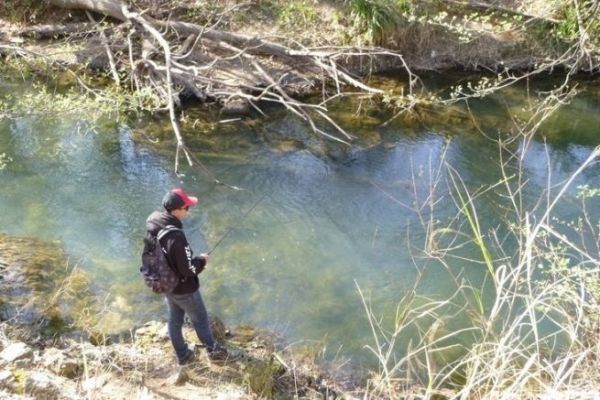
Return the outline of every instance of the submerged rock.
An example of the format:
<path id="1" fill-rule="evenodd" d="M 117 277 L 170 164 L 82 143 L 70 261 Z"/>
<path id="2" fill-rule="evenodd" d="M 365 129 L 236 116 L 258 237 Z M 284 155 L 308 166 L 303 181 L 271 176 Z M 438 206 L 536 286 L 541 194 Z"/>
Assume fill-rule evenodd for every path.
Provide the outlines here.
<path id="1" fill-rule="evenodd" d="M 244 116 L 250 114 L 250 104 L 246 99 L 238 98 L 236 99 L 232 99 L 223 104 L 221 112 L 225 115 L 230 116 Z"/>
<path id="2" fill-rule="evenodd" d="M 0 296 L 0 320 L 15 319 L 18 324 L 35 325 L 36 330 L 52 333 L 60 333 L 66 330 L 74 313 L 92 309 L 92 297 L 89 291 L 89 280 L 83 271 L 69 268 L 67 258 L 61 246 L 56 243 L 25 237 L 16 237 L 0 233 Z M 53 296 L 58 292 L 61 296 Z M 97 315 L 93 311 L 89 315 Z M 88 324 L 92 321 L 84 321 Z"/>
<path id="3" fill-rule="evenodd" d="M 274 151 L 280 154 L 284 154 L 289 153 L 303 149 L 304 147 L 301 141 L 296 140 L 292 139 L 284 139 L 274 143 Z"/>
<path id="4" fill-rule="evenodd" d="M 2 318 L 7 319 L 16 316 L 16 311 L 19 310 L 19 317 L 22 322 L 32 322 L 38 318 L 40 309 L 36 311 L 31 307 L 24 308 L 32 294 L 49 289 L 51 278 L 59 268 L 64 268 L 66 264 L 66 258 L 60 248 L 54 244 L 30 238 L 23 238 L 0 234 L 0 261 L 2 276 L 0 283 L 0 302 L 3 306 L 2 310 Z"/>

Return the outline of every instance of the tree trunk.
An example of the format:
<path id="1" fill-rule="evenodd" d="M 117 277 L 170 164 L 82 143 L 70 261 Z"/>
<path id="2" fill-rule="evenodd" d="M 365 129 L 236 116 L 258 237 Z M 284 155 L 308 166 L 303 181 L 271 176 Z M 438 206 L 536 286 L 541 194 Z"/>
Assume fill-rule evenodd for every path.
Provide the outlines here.
<path id="1" fill-rule="evenodd" d="M 109 37 L 103 36 L 104 50 L 109 56 L 117 53 L 121 58 L 110 63 L 113 75 L 117 76 L 117 70 L 128 73 L 131 86 L 139 89 L 143 86 L 155 92 L 164 99 L 169 108 L 171 119 L 175 121 L 173 107 L 181 87 L 202 101 L 210 99 L 225 103 L 231 101 L 244 101 L 260 111 L 259 102 L 273 102 L 281 104 L 307 122 L 315 132 L 344 143 L 352 137 L 327 116 L 326 101 L 316 105 L 294 100 L 293 96 L 308 87 L 324 87 L 323 94 L 333 92 L 332 96 L 341 96 L 343 84 L 353 86 L 363 93 L 378 94 L 384 92 L 364 84 L 338 64 L 338 60 L 342 60 L 344 55 L 369 62 L 372 54 L 396 57 L 406 66 L 400 55 L 375 49 L 340 49 L 313 51 L 299 47 L 295 49 L 254 36 L 248 36 L 181 21 L 155 19 L 146 13 L 132 11 L 128 2 L 117 0 L 46 0 L 53 6 L 69 9 L 77 9 L 101 14 L 128 23 L 129 35 L 119 30 L 112 38 L 116 52 L 110 49 Z M 326 122 L 333 131 L 342 135 L 342 139 L 316 125 L 313 115 Z M 174 129 L 181 147 L 186 151 L 174 122 Z M 88 53 L 97 58 L 98 51 L 91 49 Z M 129 49 L 123 52 L 123 46 Z"/>
<path id="2" fill-rule="evenodd" d="M 127 19 L 122 11 L 123 4 L 117 0 L 48 0 L 50 5 L 53 5 L 57 7 L 68 9 L 78 9 L 91 11 L 112 17 L 121 21 L 126 21 Z"/>

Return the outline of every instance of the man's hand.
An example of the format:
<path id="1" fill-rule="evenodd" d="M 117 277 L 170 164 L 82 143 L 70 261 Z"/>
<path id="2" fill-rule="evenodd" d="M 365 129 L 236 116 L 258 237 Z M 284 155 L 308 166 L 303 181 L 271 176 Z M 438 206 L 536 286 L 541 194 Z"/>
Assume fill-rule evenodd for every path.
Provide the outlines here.
<path id="1" fill-rule="evenodd" d="M 205 260 L 205 268 L 208 265 L 209 261 L 209 255 L 207 253 L 203 253 L 199 256 L 200 258 Z"/>
<path id="2" fill-rule="evenodd" d="M 198 274 L 202 272 L 205 268 L 208 263 L 209 257 L 207 254 L 203 253 L 198 256 L 194 256 L 192 259 L 192 263 L 196 268 L 196 274 Z"/>

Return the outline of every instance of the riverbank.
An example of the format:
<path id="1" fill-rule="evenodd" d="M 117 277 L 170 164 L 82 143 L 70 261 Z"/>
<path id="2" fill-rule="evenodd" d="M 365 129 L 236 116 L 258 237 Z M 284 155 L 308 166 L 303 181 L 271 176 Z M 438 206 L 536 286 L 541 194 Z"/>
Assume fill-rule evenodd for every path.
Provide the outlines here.
<path id="1" fill-rule="evenodd" d="M 216 338 L 228 347 L 235 358 L 219 364 L 209 361 L 190 324 L 184 326 L 184 335 L 190 344 L 196 343 L 196 360 L 183 368 L 177 365 L 164 322 L 152 321 L 138 327 L 124 327 L 120 334 L 97 331 L 101 312 L 83 272 L 65 271 L 66 259 L 58 244 L 1 234 L 0 239 L 1 302 L 0 345 L 0 397 L 12 399 L 69 399 L 92 398 L 127 399 L 135 398 L 164 399 L 216 398 L 225 399 L 284 398 L 329 398 L 358 396 L 361 390 L 357 381 L 325 369 L 323 360 L 319 361 L 318 348 L 291 346 L 275 334 L 246 326 L 226 327 L 217 316 L 211 316 L 211 327 Z"/>
<path id="2" fill-rule="evenodd" d="M 258 148 L 249 145 L 261 131 L 244 131 L 242 124 L 206 135 L 220 140 L 229 155 L 251 154 L 252 160 L 236 158 L 240 174 L 223 174 L 236 164 L 221 164 L 220 174 L 228 182 L 260 182 L 260 192 L 237 194 L 188 179 L 185 183 L 202 196 L 201 214 L 185 226 L 205 229 L 210 244 L 215 243 L 263 193 L 271 193 L 213 258 L 216 265 L 203 275 L 205 293 L 232 321 L 251 319 L 264 326 L 273 320 L 305 325 L 295 339 L 314 338 L 326 329 L 333 340 L 343 337 L 344 345 L 367 346 L 379 352 L 384 370 L 390 372 L 374 384 L 391 399 L 400 398 L 395 384 L 418 381 L 415 391 L 426 396 L 456 397 L 459 391 L 467 397 L 497 399 L 505 394 L 523 398 L 567 398 L 572 391 L 596 398 L 598 276 L 594 262 L 597 213 L 598 164 L 594 164 L 575 184 L 589 184 L 590 188 L 565 188 L 565 202 L 554 211 L 558 222 L 536 238 L 536 261 L 503 258 L 486 268 L 473 252 L 469 265 L 461 251 L 459 269 L 446 271 L 428 260 L 437 260 L 454 231 L 471 238 L 464 226 L 446 225 L 447 214 L 435 214 L 441 219 L 418 267 L 423 267 L 424 278 L 413 275 L 414 265 L 397 250 L 405 246 L 400 231 L 409 214 L 397 215 L 398 203 L 387 200 L 410 198 L 410 192 L 431 193 L 416 183 L 429 184 L 430 174 L 411 181 L 411 166 L 442 158 L 472 185 L 497 185 L 491 166 L 500 164 L 495 146 L 473 134 L 452 134 L 452 142 L 446 145 L 442 134 L 402 131 L 388 132 L 384 143 L 354 154 L 346 163 L 323 161 L 306 150 L 287 148 L 276 156 L 269 146 Z M 89 133 L 57 111 L 61 125 L 29 116 L 5 121 L 1 140 L 6 165 L 0 174 L 5 192 L 1 225 L 28 235 L 63 240 L 76 254 L 100 261 L 92 267 L 98 296 L 109 306 L 82 305 L 83 315 L 109 317 L 148 302 L 142 291 L 114 281 L 137 282 L 137 251 L 146 215 L 161 199 L 157 185 L 173 185 L 181 178 L 164 178 L 172 163 L 160 161 L 147 146 L 138 146 L 129 127 L 99 126 Z M 599 104 L 594 100 L 562 111 L 567 128 L 556 133 L 589 132 L 589 141 L 562 143 L 531 141 L 530 156 L 523 156 L 527 198 L 542 195 L 548 178 L 539 157 L 546 153 L 554 182 L 566 182 L 593 151 L 598 113 L 588 112 Z M 506 216 L 495 197 L 486 208 L 486 199 L 474 199 L 483 227 Z M 555 332 L 541 331 L 531 322 L 531 315 L 541 320 L 549 315 L 568 334 L 557 340 Z M 556 248 L 555 232 L 564 232 L 574 239 L 587 232 L 585 246 Z M 64 262 L 54 269 L 40 259 L 31 277 L 59 271 L 62 283 L 71 273 Z M 374 326 L 387 316 L 376 336 L 391 341 L 372 344 L 364 314 L 372 309 Z M 287 120 L 267 126 L 273 131 L 293 132 L 310 137 Z M 485 244 L 496 254 L 515 254 L 512 245 L 501 251 L 486 230 Z M 39 298 L 35 304 L 47 304 L 79 291 L 69 290 Z M 364 311 L 355 292 L 354 278 L 366 289 L 368 305 Z M 442 188 L 433 198 L 439 203 L 453 203 Z M 90 285 L 84 274 L 73 280 L 82 290 Z M 41 242 L 28 241 L 25 249 L 41 249 Z M 484 141 L 478 147 L 455 144 L 464 141 Z M 531 232 L 528 219 L 515 232 Z M 23 261 L 36 259 L 27 251 L 19 250 Z M 465 343 L 461 332 L 474 332 L 472 341 Z M 354 181 L 358 190 L 338 190 Z M 161 303 L 153 315 L 145 322 L 165 312 Z M 457 306 L 449 312 L 438 307 L 444 303 Z M 583 214 L 590 226 L 572 220 Z M 459 292 L 453 296 L 454 288 L 439 283 L 455 282 Z M 482 276 L 495 287 L 489 288 L 476 279 Z M 573 256 L 588 248 L 579 264 Z M 517 104 L 515 93 L 503 103 Z M 380 306 L 400 301 L 401 308 Z M 575 207 L 589 196 L 589 206 Z M 97 333 L 94 324 L 79 324 Z M 569 344 L 565 353 L 555 343 Z M 522 362 L 532 359 L 525 374 Z M 578 121 L 578 131 L 572 131 L 572 121 Z M 115 210 L 122 211 L 115 226 Z M 408 357 L 395 358 L 413 348 Z M 222 147 L 210 148 L 222 156 Z M 355 207 L 356 198 L 367 207 Z M 540 343 L 523 337 L 541 337 Z M 50 283 L 48 279 L 37 279 L 38 284 Z M 420 333 L 413 341 L 414 326 Z M 21 296 L 27 304 L 32 296 Z M 406 286 L 415 283 L 414 293 Z M 306 254 L 315 254 L 308 263 Z"/>
<path id="3" fill-rule="evenodd" d="M 309 399 L 330 398 L 357 398 L 361 396 L 354 383 L 344 382 L 325 373 L 314 362 L 315 355 L 278 347 L 274 336 L 248 327 L 236 327 L 226 340 L 228 348 L 236 353 L 237 358 L 216 364 L 208 360 L 201 347 L 197 347 L 195 361 L 182 367 L 175 362 L 164 323 L 152 321 L 132 331 L 132 339 L 119 343 L 93 344 L 86 340 L 68 335 L 53 337 L 32 336 L 28 328 L 4 322 L 0 324 L 0 394 L 3 399 L 79 399 L 83 398 L 106 399 L 208 399 L 305 398 Z M 193 327 L 185 325 L 184 334 L 190 343 L 194 343 Z"/>
<path id="4" fill-rule="evenodd" d="M 218 29 L 248 37 L 276 40 L 283 45 L 312 49 L 346 46 L 357 50 L 376 46 L 381 52 L 369 55 L 370 62 L 348 53 L 341 62 L 354 73 L 375 73 L 390 70 L 438 71 L 455 70 L 475 72 L 532 70 L 551 59 L 560 57 L 577 35 L 568 3 L 544 4 L 535 0 L 480 2 L 389 2 L 384 0 L 370 1 L 333 1 L 329 2 L 297 0 L 283 2 L 274 0 L 241 3 L 224 0 L 213 2 L 167 2 L 138 1 L 135 6 L 146 15 L 158 20 L 165 17 L 212 29 Z M 1 22 L 2 32 L 1 41 L 16 44 L 37 42 L 62 51 L 62 60 L 86 64 L 92 69 L 110 70 L 109 54 L 101 51 L 96 37 L 86 47 L 80 36 L 92 34 L 95 27 L 94 18 L 85 16 L 83 2 L 58 0 L 36 5 L 16 2 Z M 97 9 L 99 17 L 115 17 L 117 12 L 109 0 Z M 590 52 L 587 66 L 597 72 L 598 53 Z M 597 15 L 586 16 L 582 7 L 580 16 L 590 18 L 590 33 L 597 28 Z M 569 68 L 573 60 L 563 57 L 555 66 Z M 110 30 L 107 44 L 118 39 L 118 32 Z M 385 50 L 396 52 L 402 59 L 385 54 Z M 112 29 L 109 18 L 105 23 L 105 29 Z"/>
<path id="5" fill-rule="evenodd" d="M 0 51 L 10 61 L 16 54 L 28 61 L 15 67 L 25 73 L 56 74 L 44 66 L 48 61 L 76 71 L 80 75 L 102 76 L 122 90 L 137 92 L 133 98 L 113 89 L 102 95 L 113 99 L 118 96 L 122 107 L 127 102 L 154 110 L 164 105 L 165 97 L 172 98 L 176 106 L 185 100 L 222 104 L 228 113 L 245 113 L 261 107 L 261 103 L 279 103 L 312 122 L 311 107 L 300 106 L 289 98 L 318 94 L 333 98 L 348 90 L 383 98 L 385 104 L 398 103 L 398 108 L 415 103 L 415 96 L 426 98 L 430 95 L 419 82 L 418 75 L 426 71 L 445 72 L 449 71 L 490 72 L 499 76 L 468 89 L 471 96 L 480 96 L 495 87 L 505 86 L 519 77 L 557 70 L 594 74 L 599 71 L 598 43 L 594 34 L 599 26 L 597 14 L 581 5 L 577 20 L 573 20 L 572 5 L 560 3 L 550 6 L 535 1 L 465 2 L 393 2 L 385 0 L 316 2 L 301 0 L 281 2 L 275 0 L 241 3 L 228 1 L 208 2 L 137 2 L 125 13 L 122 8 L 130 5 L 116 0 L 108 0 L 92 5 L 87 2 L 54 0 L 42 5 L 16 5 L 6 19 L 1 21 L 2 33 Z M 406 85 L 393 92 L 364 84 L 364 77 L 383 72 L 406 75 Z M 578 25 L 590 21 L 584 33 Z"/>
<path id="6" fill-rule="evenodd" d="M 22 234 L 55 239 L 60 235 L 73 253 L 93 261 L 96 282 L 61 263 L 61 268 L 32 268 L 32 284 L 58 291 L 36 297 L 20 292 L 21 307 L 44 304 L 44 312 L 16 312 L 41 324 L 26 328 L 34 333 L 39 327 L 71 341 L 67 328 L 75 324 L 83 331 L 74 339 L 110 350 L 101 332 L 107 331 L 89 317 L 109 318 L 131 315 L 146 298 L 135 286 L 137 249 L 148 211 L 160 203 L 161 190 L 180 183 L 203 196 L 203 207 L 187 227 L 206 232 L 208 244 L 215 244 L 230 227 L 243 225 L 217 253 L 204 290 L 215 306 L 234 321 L 251 320 L 261 327 L 290 323 L 297 340 L 331 339 L 328 349 L 338 350 L 338 342 L 377 361 L 370 390 L 390 400 L 400 398 L 410 384 L 423 398 L 597 398 L 598 320 L 598 253 L 597 206 L 598 189 L 597 91 L 586 102 L 573 91 L 545 89 L 519 74 L 506 96 L 477 97 L 492 93 L 489 73 L 436 92 L 447 94 L 447 101 L 431 100 L 435 107 L 408 107 L 408 97 L 356 95 L 356 102 L 332 105 L 322 98 L 335 97 L 335 81 L 313 102 L 287 111 L 310 110 L 319 117 L 324 105 L 359 137 L 345 148 L 313 131 L 302 117 L 234 118 L 198 113 L 184 107 L 176 115 L 190 148 L 222 181 L 248 189 L 235 192 L 202 178 L 201 172 L 184 169 L 182 174 L 170 174 L 176 142 L 164 113 L 154 120 L 150 114 L 132 113 L 141 128 L 121 117 L 134 102 L 143 110 L 164 111 L 164 104 L 150 99 L 184 99 L 183 86 L 165 84 L 164 55 L 134 18 L 121 22 L 106 20 L 114 39 L 138 38 L 134 53 L 140 74 L 128 75 L 126 44 L 114 77 L 110 68 L 93 69 L 93 64 L 45 64 L 46 56 L 23 57 L 29 39 L 18 33 L 3 67 L 14 70 L 5 74 L 22 85 L 7 84 L 1 107 L 0 176 L 4 188 L 2 225 Z M 59 34 L 50 41 L 55 57 L 85 54 L 75 44 L 101 60 L 107 53 L 94 23 L 84 39 Z M 277 79 L 246 91 L 216 91 L 228 98 L 281 99 L 280 89 L 287 88 L 287 69 Z M 235 56 L 251 78 L 264 77 L 253 63 L 258 48 L 249 45 L 250 59 L 226 42 L 220 57 Z M 152 77 L 157 96 L 126 98 L 143 77 Z M 105 125 L 93 119 L 104 101 L 113 103 L 116 119 Z M 78 295 L 94 285 L 104 302 L 79 302 Z M 88 78 L 90 70 L 104 79 L 101 86 L 81 86 L 74 76 Z M 410 118 L 390 121 L 378 99 Z M 242 225 L 239 218 L 265 193 L 270 194 Z M 419 113 L 436 121 L 435 129 L 423 129 L 420 124 Z M 394 94 L 409 89 L 406 75 L 394 83 Z M 163 305 L 153 304 L 156 308 L 136 321 L 154 319 Z M 473 87 L 477 91 L 467 103 L 455 100 Z M 58 285 L 49 285 L 48 272 L 59 272 Z M 178 48 L 191 36 L 169 37 Z M 28 74 L 47 77 L 41 89 Z M 79 75 L 64 70 L 63 65 L 82 66 Z M 231 74 L 220 83 L 233 84 L 240 75 Z M 63 318 L 70 308 L 79 311 L 72 320 Z M 194 59 L 198 66 L 215 66 L 210 62 Z M 37 342 L 9 336 L 34 347 Z M 206 44 L 221 48 L 213 36 Z M 126 334 L 114 338 L 133 344 Z M 8 379 L 20 376 L 15 365 Z M 336 61 L 330 51 L 326 61 Z"/>

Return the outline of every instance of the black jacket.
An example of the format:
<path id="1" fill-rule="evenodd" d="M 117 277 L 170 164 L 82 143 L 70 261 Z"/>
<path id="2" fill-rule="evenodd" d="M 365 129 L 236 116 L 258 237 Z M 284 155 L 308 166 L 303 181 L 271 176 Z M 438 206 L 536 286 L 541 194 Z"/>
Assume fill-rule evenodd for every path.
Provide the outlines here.
<path id="1" fill-rule="evenodd" d="M 193 253 L 188 243 L 183 231 L 173 231 L 162 238 L 161 243 L 166 252 L 166 257 L 169 264 L 181 278 L 181 282 L 173 289 L 173 294 L 183 294 L 192 293 L 199 289 L 199 281 L 197 276 L 204 268 L 206 264 L 206 260 L 201 257 L 193 257 Z M 148 249 L 151 244 L 151 238 L 157 235 L 160 230 L 168 225 L 172 225 L 182 230 L 182 222 L 176 217 L 164 211 L 163 212 L 155 211 L 148 218 L 146 222 L 146 236 L 144 240 L 144 252 Z"/>

